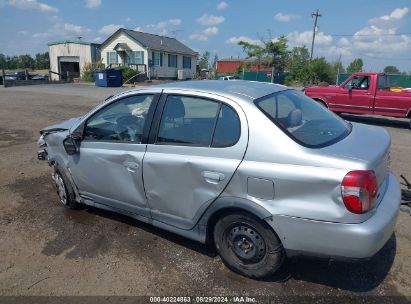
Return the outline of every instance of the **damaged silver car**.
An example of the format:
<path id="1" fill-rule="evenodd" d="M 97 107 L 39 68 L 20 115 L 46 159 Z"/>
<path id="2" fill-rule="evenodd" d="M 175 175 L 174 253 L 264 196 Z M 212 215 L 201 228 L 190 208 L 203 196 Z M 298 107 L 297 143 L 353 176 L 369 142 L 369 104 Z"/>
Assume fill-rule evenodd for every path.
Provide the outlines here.
<path id="1" fill-rule="evenodd" d="M 285 258 L 299 254 L 339 258 L 365 258 L 374 255 L 392 235 L 399 208 L 400 198 L 399 184 L 389 169 L 390 135 L 382 128 L 347 122 L 299 92 L 281 85 L 240 81 L 187 81 L 129 91 L 113 96 L 84 116 L 45 128 L 40 133 L 38 158 L 47 160 L 54 170 L 53 176 L 61 204 L 69 209 L 87 205 L 121 213 L 196 241 L 214 244 L 223 261 L 230 269 L 249 277 L 260 278 L 272 275 L 280 266 Z"/>

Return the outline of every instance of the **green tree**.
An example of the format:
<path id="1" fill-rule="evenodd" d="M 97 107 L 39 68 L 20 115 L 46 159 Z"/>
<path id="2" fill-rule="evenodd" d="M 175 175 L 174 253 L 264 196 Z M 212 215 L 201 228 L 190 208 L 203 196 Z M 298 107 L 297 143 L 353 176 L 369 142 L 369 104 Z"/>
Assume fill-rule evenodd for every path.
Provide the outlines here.
<path id="1" fill-rule="evenodd" d="M 283 72 L 287 67 L 289 55 L 287 43 L 287 39 L 285 36 L 281 36 L 275 41 L 271 40 L 265 43 L 265 51 L 267 55 L 268 59 L 268 65 L 275 68 L 273 69 L 277 72 Z"/>
<path id="2" fill-rule="evenodd" d="M 336 61 L 332 63 L 331 64 L 331 70 L 332 74 L 331 75 L 331 79 L 332 83 L 336 83 L 337 79 L 339 74 L 343 73 L 347 72 L 346 71 L 341 61 Z"/>
<path id="3" fill-rule="evenodd" d="M 239 44 L 238 45 L 242 47 L 244 52 L 246 52 L 248 58 L 256 58 L 257 62 L 257 67 L 258 71 L 260 70 L 262 59 L 265 54 L 266 53 L 264 48 L 259 45 L 250 43 L 245 41 L 241 41 L 237 43 Z"/>
<path id="4" fill-rule="evenodd" d="M 198 62 L 200 69 L 209 69 L 210 55 L 211 55 L 209 51 L 205 51 L 201 57 Z"/>
<path id="5" fill-rule="evenodd" d="M 304 46 L 300 47 L 294 47 L 289 55 L 288 68 L 289 75 L 286 78 L 286 84 L 290 85 L 297 84 L 304 84 L 308 82 L 311 77 L 310 64 L 310 55 L 308 49 Z"/>
<path id="6" fill-rule="evenodd" d="M 395 66 L 389 65 L 390 66 L 386 66 L 384 69 L 385 74 L 386 73 L 393 74 L 398 74 L 400 73 L 399 69 Z"/>
<path id="7" fill-rule="evenodd" d="M 7 66 L 6 56 L 5 55 L 0 53 L 0 68 L 6 68 Z"/>
<path id="8" fill-rule="evenodd" d="M 7 65 L 7 69 L 17 69 L 19 64 L 19 58 L 16 56 L 12 56 L 14 57 L 7 56 L 6 59 Z"/>
<path id="9" fill-rule="evenodd" d="M 35 69 L 49 69 L 50 67 L 49 57 L 49 53 L 47 52 L 43 53 L 39 53 L 35 55 Z"/>
<path id="10" fill-rule="evenodd" d="M 20 55 L 18 58 L 17 64 L 17 68 L 22 69 L 33 69 L 35 64 L 35 62 L 33 58 L 29 55 L 27 54 L 25 55 Z"/>
<path id="11" fill-rule="evenodd" d="M 363 60 L 360 58 L 356 58 L 351 62 L 347 68 L 347 72 L 349 73 L 353 73 L 360 72 L 363 70 Z"/>
<path id="12" fill-rule="evenodd" d="M 314 82 L 323 82 L 332 83 L 333 81 L 333 73 L 332 66 L 328 63 L 324 57 L 319 57 L 321 58 L 316 58 L 312 60 L 310 64 L 311 80 Z"/>
<path id="13" fill-rule="evenodd" d="M 285 36 L 281 36 L 277 41 L 270 40 L 266 42 L 262 41 L 262 45 L 254 44 L 245 41 L 241 41 L 237 44 L 242 47 L 244 52 L 246 52 L 248 58 L 256 58 L 257 64 L 258 71 L 262 65 L 273 67 L 276 72 L 281 72 L 285 70 L 287 66 L 287 62 L 289 54 L 287 50 L 287 39 Z"/>

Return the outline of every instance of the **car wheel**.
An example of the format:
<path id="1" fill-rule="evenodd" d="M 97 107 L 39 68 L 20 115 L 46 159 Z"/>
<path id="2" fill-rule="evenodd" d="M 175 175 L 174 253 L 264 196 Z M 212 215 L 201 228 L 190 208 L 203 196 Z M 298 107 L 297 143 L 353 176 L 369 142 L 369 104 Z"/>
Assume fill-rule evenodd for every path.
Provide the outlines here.
<path id="1" fill-rule="evenodd" d="M 285 256 L 283 247 L 279 239 L 266 223 L 247 213 L 236 213 L 220 218 L 217 222 L 214 228 L 214 242 L 218 253 L 227 267 L 236 272 L 245 276 L 258 279 L 267 277 L 274 274 L 283 262 Z"/>
<path id="2" fill-rule="evenodd" d="M 55 170 L 53 174 L 53 180 L 54 180 L 58 196 L 59 196 L 60 203 L 65 207 L 71 209 L 79 209 L 81 205 L 75 201 L 75 194 L 72 186 L 65 175 L 57 168 L 55 168 Z"/>

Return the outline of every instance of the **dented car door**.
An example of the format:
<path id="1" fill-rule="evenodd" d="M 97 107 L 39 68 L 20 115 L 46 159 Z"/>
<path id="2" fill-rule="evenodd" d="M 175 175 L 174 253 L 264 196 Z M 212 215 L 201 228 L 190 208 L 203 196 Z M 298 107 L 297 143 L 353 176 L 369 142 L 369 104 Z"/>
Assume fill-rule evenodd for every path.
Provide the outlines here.
<path id="1" fill-rule="evenodd" d="M 151 209 L 151 215 L 153 219 L 184 229 L 192 228 L 204 210 L 217 198 L 227 185 L 242 160 L 247 147 L 248 135 L 248 130 L 244 114 L 239 106 L 234 103 L 229 104 L 217 99 L 215 95 L 198 92 L 194 95 L 182 94 L 178 91 L 168 90 L 165 95 L 164 90 L 154 120 L 146 153 L 143 164 L 144 181 L 148 203 Z"/>
<path id="2" fill-rule="evenodd" d="M 86 121 L 79 153 L 73 155 L 69 163 L 70 171 L 82 197 L 112 207 L 121 209 L 148 217 L 150 215 L 144 191 L 142 172 L 142 162 L 146 149 L 146 145 L 143 139 L 144 132 L 148 132 L 147 125 L 147 118 L 150 107 L 158 96 L 149 94 L 133 95 L 117 100 L 96 112 Z"/>

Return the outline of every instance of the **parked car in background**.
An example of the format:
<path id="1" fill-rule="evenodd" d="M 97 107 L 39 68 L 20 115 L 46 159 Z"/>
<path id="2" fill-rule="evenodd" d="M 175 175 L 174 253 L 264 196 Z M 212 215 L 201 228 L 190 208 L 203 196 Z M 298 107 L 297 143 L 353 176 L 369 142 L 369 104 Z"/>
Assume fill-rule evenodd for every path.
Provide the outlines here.
<path id="1" fill-rule="evenodd" d="M 336 113 L 368 114 L 406 118 L 410 119 L 410 129 L 411 127 L 411 90 L 390 86 L 388 75 L 379 73 L 355 73 L 339 86 L 317 87 L 307 87 L 304 91 L 306 95 L 312 98 Z"/>
<path id="2" fill-rule="evenodd" d="M 242 81 L 211 81 L 203 80 L 168 84 L 124 92 L 110 98 L 87 114 L 43 129 L 40 133 L 38 158 L 46 160 L 53 169 L 53 177 L 62 206 L 72 208 L 87 205 L 122 213 L 134 218 L 199 242 L 214 244 L 224 263 L 231 269 L 245 276 L 260 278 L 272 275 L 280 266 L 285 258 L 300 254 L 338 258 L 364 258 L 372 256 L 385 244 L 392 234 L 399 209 L 400 195 L 399 184 L 389 168 L 390 135 L 382 128 L 346 122 L 300 92 L 280 85 Z"/>
<path id="3" fill-rule="evenodd" d="M 218 80 L 239 80 L 239 77 L 237 76 L 223 76 L 218 78 L 220 79 Z"/>
<path id="4" fill-rule="evenodd" d="M 32 75 L 30 78 L 30 79 L 35 80 L 49 80 L 49 75 L 47 74 L 34 74 L 36 75 Z"/>
<path id="5" fill-rule="evenodd" d="M 23 71 L 14 71 L 10 72 L 7 72 L 5 75 L 5 80 L 13 81 L 18 80 L 25 80 L 26 78 L 26 73 Z"/>

